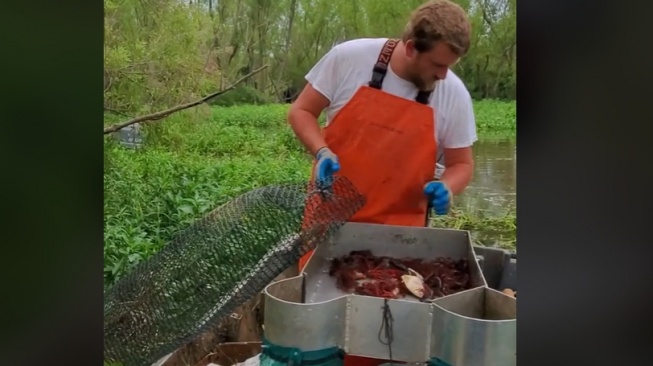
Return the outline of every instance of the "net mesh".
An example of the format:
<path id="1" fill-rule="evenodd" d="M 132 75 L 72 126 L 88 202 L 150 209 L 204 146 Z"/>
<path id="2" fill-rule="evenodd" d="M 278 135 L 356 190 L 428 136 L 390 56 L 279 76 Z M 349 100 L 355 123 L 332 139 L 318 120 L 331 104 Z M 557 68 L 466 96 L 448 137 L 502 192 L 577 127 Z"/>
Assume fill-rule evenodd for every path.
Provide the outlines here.
<path id="1" fill-rule="evenodd" d="M 328 238 L 364 205 L 364 199 L 349 181 L 339 176 L 327 189 L 320 189 L 315 184 L 281 185 L 269 186 L 251 191 L 219 207 L 180 233 L 159 252 L 137 266 L 105 292 L 104 319 L 104 361 L 131 366 L 150 365 L 190 341 L 227 316 L 262 290 L 276 277 L 292 265 L 296 265 L 300 257 Z"/>

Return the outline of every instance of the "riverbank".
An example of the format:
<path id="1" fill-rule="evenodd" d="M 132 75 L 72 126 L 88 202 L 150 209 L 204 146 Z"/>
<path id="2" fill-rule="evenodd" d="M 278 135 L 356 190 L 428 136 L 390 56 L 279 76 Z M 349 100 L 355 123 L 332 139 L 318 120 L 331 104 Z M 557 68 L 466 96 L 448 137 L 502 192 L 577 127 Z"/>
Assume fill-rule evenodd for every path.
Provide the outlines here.
<path id="1" fill-rule="evenodd" d="M 160 122 L 155 122 L 145 130 L 146 145 L 137 150 L 126 149 L 105 138 L 104 201 L 105 223 L 105 283 L 112 283 L 133 265 L 145 259 L 162 247 L 174 234 L 215 207 L 241 194 L 258 187 L 279 183 L 299 183 L 305 181 L 310 171 L 310 159 L 287 126 L 285 116 L 288 105 L 273 105 L 200 108 L 182 112 Z M 503 247 L 514 246 L 515 211 L 499 216 L 487 216 L 458 207 L 452 215 L 434 220 L 434 225 L 472 230 L 475 240 Z M 475 103 L 479 136 L 515 136 L 515 102 L 480 101 Z M 501 239 L 499 243 L 483 238 L 489 228 L 504 233 L 494 238 L 512 234 L 512 238 Z M 114 122 L 116 118 L 112 117 L 106 123 Z"/>

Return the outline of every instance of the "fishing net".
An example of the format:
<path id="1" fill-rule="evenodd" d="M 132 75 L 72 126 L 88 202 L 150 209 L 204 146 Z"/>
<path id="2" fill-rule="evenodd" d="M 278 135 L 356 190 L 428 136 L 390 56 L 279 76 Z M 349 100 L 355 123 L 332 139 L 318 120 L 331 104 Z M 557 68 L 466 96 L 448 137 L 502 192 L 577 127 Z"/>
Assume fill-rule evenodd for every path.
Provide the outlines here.
<path id="1" fill-rule="evenodd" d="M 153 363 L 187 343 L 219 322 L 261 291 L 275 278 L 292 265 L 296 265 L 300 257 L 326 240 L 363 206 L 365 200 L 348 180 L 340 176 L 330 184 L 329 189 L 321 189 L 313 184 L 283 185 L 269 186 L 251 191 L 221 206 L 179 234 L 159 252 L 137 266 L 105 292 L 104 319 L 104 357 L 106 362 L 120 363 L 126 366 L 145 366 Z"/>

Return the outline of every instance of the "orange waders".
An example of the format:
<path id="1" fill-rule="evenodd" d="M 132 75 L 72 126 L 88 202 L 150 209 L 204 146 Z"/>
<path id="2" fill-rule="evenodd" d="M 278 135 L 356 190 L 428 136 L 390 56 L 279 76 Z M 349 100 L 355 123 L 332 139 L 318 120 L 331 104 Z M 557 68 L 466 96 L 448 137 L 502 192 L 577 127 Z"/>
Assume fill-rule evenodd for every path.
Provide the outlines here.
<path id="1" fill-rule="evenodd" d="M 424 226 L 427 212 L 427 199 L 423 192 L 424 185 L 434 179 L 436 160 L 435 123 L 434 110 L 428 104 L 430 91 L 417 93 L 416 102 L 387 93 L 382 90 L 382 84 L 392 55 L 398 40 L 390 39 L 385 44 L 373 69 L 373 77 L 369 84 L 360 87 L 350 100 L 323 131 L 323 135 L 329 148 L 338 156 L 341 169 L 337 174 L 347 177 L 366 198 L 366 204 L 349 221 L 356 222 L 409 226 Z M 376 366 L 388 361 L 346 355 L 344 366 Z M 300 272 L 312 254 L 311 251 L 300 259 Z"/>

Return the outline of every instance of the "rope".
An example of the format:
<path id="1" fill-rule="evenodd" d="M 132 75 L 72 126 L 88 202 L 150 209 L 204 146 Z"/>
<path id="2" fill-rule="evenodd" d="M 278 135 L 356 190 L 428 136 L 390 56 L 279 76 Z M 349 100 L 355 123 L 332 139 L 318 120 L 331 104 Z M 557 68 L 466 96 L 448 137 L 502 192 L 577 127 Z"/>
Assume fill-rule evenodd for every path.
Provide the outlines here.
<path id="1" fill-rule="evenodd" d="M 388 299 L 386 298 L 382 307 L 383 315 L 381 327 L 378 334 L 378 338 L 381 343 L 388 346 L 389 354 L 389 360 L 393 362 L 392 352 L 393 332 L 392 325 L 394 320 L 389 307 L 388 303 Z M 381 333 L 384 332 L 385 337 L 386 341 L 381 340 Z"/>

